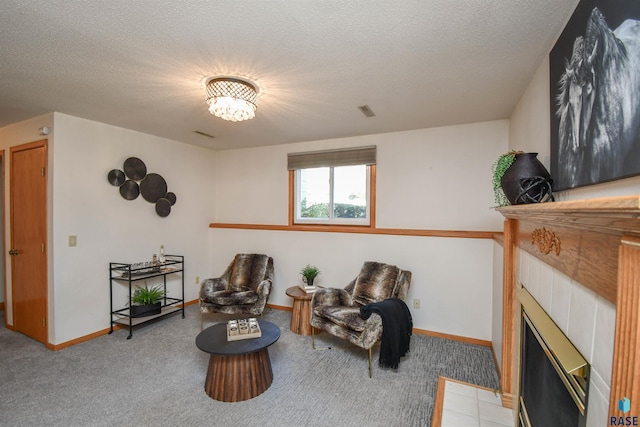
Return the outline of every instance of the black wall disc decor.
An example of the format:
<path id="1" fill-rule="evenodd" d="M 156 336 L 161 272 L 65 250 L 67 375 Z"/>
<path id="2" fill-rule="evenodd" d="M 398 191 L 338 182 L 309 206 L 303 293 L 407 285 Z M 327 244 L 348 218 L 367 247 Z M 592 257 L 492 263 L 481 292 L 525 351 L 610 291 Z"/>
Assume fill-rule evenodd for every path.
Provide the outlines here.
<path id="1" fill-rule="evenodd" d="M 176 195 L 172 192 L 168 192 L 164 197 L 165 198 L 170 202 L 171 206 L 175 205 L 177 199 Z"/>
<path id="2" fill-rule="evenodd" d="M 126 159 L 124 163 L 124 171 L 128 178 L 135 180 L 140 180 L 144 178 L 147 173 L 147 169 L 145 163 L 140 159 L 136 157 L 131 157 Z"/>
<path id="3" fill-rule="evenodd" d="M 138 183 L 132 180 L 127 180 L 120 186 L 119 190 L 122 197 L 127 200 L 134 200 L 138 197 L 140 193 Z"/>
<path id="4" fill-rule="evenodd" d="M 165 196 L 167 192 L 167 186 L 166 182 L 163 177 L 154 173 L 150 173 L 141 181 L 140 186 L 141 194 L 145 200 L 151 203 L 155 203 L 161 198 Z"/>
<path id="5" fill-rule="evenodd" d="M 108 180 L 110 184 L 116 186 L 120 186 L 124 183 L 125 179 L 125 175 L 123 171 L 118 169 L 112 169 L 108 174 Z"/>
<path id="6" fill-rule="evenodd" d="M 161 199 L 158 199 L 155 205 L 155 209 L 157 214 L 162 217 L 165 217 L 169 215 L 171 211 L 171 206 L 170 201 L 164 198 L 159 198 Z"/>
<path id="7" fill-rule="evenodd" d="M 123 164 L 123 170 L 117 169 L 113 169 L 108 173 L 107 178 L 108 182 L 112 185 L 118 187 L 121 195 L 125 200 L 134 200 L 141 194 L 144 199 L 149 202 L 155 204 L 155 209 L 157 214 L 162 217 L 166 217 L 170 214 L 172 206 L 176 204 L 177 198 L 173 192 L 168 192 L 168 187 L 164 178 L 160 175 L 156 173 L 147 173 L 147 168 L 144 162 L 140 159 L 136 157 L 128 157 Z"/>

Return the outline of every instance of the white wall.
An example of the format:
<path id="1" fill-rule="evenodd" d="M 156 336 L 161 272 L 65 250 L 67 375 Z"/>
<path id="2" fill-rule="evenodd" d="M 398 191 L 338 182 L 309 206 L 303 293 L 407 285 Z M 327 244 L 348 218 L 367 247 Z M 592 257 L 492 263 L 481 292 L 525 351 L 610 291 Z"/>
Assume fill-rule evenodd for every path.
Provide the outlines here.
<path id="1" fill-rule="evenodd" d="M 378 146 L 377 187 L 378 204 L 377 209 L 377 227 L 457 230 L 501 230 L 502 216 L 490 209 L 494 204 L 491 180 L 491 165 L 508 144 L 508 121 L 503 120 L 463 125 L 377 135 L 371 137 L 367 141 Z"/>
<path id="2" fill-rule="evenodd" d="M 495 121 L 482 123 L 250 149 L 229 150 L 217 153 L 216 168 L 216 222 L 287 225 L 288 217 L 288 173 L 286 169 L 286 153 L 355 146 L 376 145 L 378 149 L 377 172 L 377 226 L 381 228 L 400 228 L 495 231 L 502 228 L 502 216 L 489 208 L 493 205 L 490 168 L 493 161 L 508 148 L 508 121 Z M 212 229 L 209 236 L 213 258 L 211 275 L 219 275 L 236 252 L 266 252 L 275 258 L 276 285 L 269 303 L 291 307 L 291 300 L 283 293 L 286 288 L 300 283 L 299 270 L 309 262 L 323 270 L 318 284 L 343 288 L 358 272 L 364 260 L 371 260 L 393 263 L 414 273 L 409 299 L 421 299 L 421 310 L 411 308 L 416 328 L 487 340 L 491 340 L 492 240 L 361 235 L 357 234 L 218 229 Z"/>
<path id="3" fill-rule="evenodd" d="M 55 112 L 49 144 L 49 184 L 54 188 L 50 191 L 49 234 L 50 273 L 49 278 L 49 341 L 55 345 L 105 329 L 109 326 L 108 262 L 133 262 L 150 260 L 163 244 L 167 253 L 185 255 L 185 300 L 196 300 L 198 289 L 192 284 L 196 275 L 205 276 L 209 268 L 208 224 L 213 220 L 215 192 L 215 152 L 197 147 Z M 155 212 L 154 205 L 141 198 L 129 202 L 121 197 L 117 188 L 107 182 L 107 173 L 112 169 L 121 169 L 125 159 L 132 156 L 138 157 L 144 161 L 149 171 L 163 175 L 170 190 L 177 195 L 177 202 L 169 216 L 161 219 Z M 15 137 L 18 129 L 28 134 L 42 125 L 39 121 L 30 120 L 13 126 L 10 133 L 2 129 L 0 135 L 4 147 L 34 140 Z M 126 300 L 122 289 L 116 293 L 116 303 L 122 307 Z M 68 235 L 77 235 L 77 247 L 68 247 Z M 179 286 L 172 283 L 173 291 L 177 292 Z"/>
<path id="4" fill-rule="evenodd" d="M 494 205 L 490 169 L 493 162 L 508 146 L 508 121 L 504 120 L 464 125 L 372 135 L 256 148 L 223 151 L 218 153 L 216 164 L 216 222 L 229 223 L 288 224 L 288 190 L 287 153 L 370 145 L 377 145 L 377 226 L 381 228 L 402 228 L 468 230 L 499 230 L 502 226 L 501 216 L 488 208 Z"/>
<path id="5" fill-rule="evenodd" d="M 222 272 L 237 252 L 266 253 L 274 258 L 275 282 L 268 304 L 291 306 L 291 299 L 285 295 L 285 290 L 291 286 L 301 285 L 300 269 L 309 263 L 315 265 L 322 271 L 314 283 L 321 286 L 342 288 L 356 277 L 364 261 L 370 260 L 390 263 L 412 272 L 412 281 L 408 296 L 408 302 L 416 328 L 487 340 L 491 340 L 491 295 L 490 291 L 492 254 L 492 241 L 485 239 L 457 239 L 335 233 L 212 229 L 213 242 L 225 242 L 212 246 L 212 264 L 215 271 Z M 411 307 L 411 301 L 415 298 L 421 299 L 421 308 L 417 310 Z"/>

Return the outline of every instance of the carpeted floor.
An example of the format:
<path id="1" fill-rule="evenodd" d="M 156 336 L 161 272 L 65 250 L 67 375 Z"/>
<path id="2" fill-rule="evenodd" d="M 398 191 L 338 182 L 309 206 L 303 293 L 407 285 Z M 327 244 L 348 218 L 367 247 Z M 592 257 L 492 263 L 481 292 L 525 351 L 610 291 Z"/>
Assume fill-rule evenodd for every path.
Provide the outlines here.
<path id="1" fill-rule="evenodd" d="M 128 330 L 122 330 L 55 352 L 21 334 L 9 331 L 0 323 L 0 426 L 185 426 L 189 425 L 242 426 L 430 426 L 438 375 L 491 388 L 498 388 L 498 379 L 490 348 L 419 335 L 412 336 L 410 354 L 402 359 L 398 370 L 384 370 L 375 365 L 372 380 L 368 376 L 367 351 L 354 347 L 312 351 L 309 337 L 295 335 L 289 330 L 290 312 L 268 309 L 263 317 L 281 327 L 281 338 L 269 348 L 274 374 L 273 384 L 266 392 L 248 401 L 235 403 L 218 402 L 208 397 L 203 389 L 209 355 L 195 348 L 195 337 L 200 331 L 197 305 L 187 307 L 185 320 L 178 314 L 134 328 L 132 340 L 126 340 Z M 345 344 L 322 333 L 316 345 Z M 225 321 L 233 316 L 207 316 L 207 323 Z M 373 357 L 377 363 L 377 347 Z"/>

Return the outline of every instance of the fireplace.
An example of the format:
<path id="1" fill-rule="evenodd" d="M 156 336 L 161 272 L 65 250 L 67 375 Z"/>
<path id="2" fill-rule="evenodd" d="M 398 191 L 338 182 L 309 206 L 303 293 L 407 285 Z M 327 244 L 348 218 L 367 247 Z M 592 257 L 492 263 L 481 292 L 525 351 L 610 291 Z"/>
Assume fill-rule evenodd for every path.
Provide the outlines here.
<path id="1" fill-rule="evenodd" d="M 612 417 L 640 414 L 640 382 L 636 381 L 640 373 L 640 329 L 637 325 L 640 312 L 640 195 L 512 206 L 497 209 L 506 217 L 502 239 L 503 249 L 501 381 L 503 405 L 518 409 L 519 403 L 522 323 L 527 323 L 521 315 L 517 283 L 523 283 L 588 359 L 591 364 L 583 373 L 586 411 L 579 411 L 582 418 L 588 412 L 588 425 L 608 425 Z M 537 281 L 544 270 L 546 277 L 551 270 L 553 278 L 550 297 L 548 281 Z M 545 268 L 528 271 L 522 263 L 528 259 Z M 622 400 L 629 403 L 621 408 L 617 403 Z M 562 312 L 560 305 L 570 308 Z M 580 417 L 578 423 L 585 421 Z"/>
<path id="2" fill-rule="evenodd" d="M 524 287 L 517 292 L 522 308 L 522 316 L 520 382 L 520 388 L 518 400 L 518 418 L 520 427 L 544 426 L 581 427 L 586 426 L 586 410 L 590 368 L 587 362 L 564 334 L 538 304 Z"/>

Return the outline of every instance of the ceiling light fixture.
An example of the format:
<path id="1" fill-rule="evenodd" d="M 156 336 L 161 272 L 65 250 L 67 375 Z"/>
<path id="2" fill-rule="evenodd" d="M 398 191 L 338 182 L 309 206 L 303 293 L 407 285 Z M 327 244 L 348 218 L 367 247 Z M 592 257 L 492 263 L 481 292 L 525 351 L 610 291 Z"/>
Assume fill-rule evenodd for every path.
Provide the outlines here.
<path id="1" fill-rule="evenodd" d="M 209 112 L 214 115 L 228 121 L 239 121 L 248 120 L 254 118 L 255 114 L 257 98 L 257 92 L 255 86 L 248 82 L 234 78 L 215 78 L 208 81 L 206 85 L 206 101 L 209 106 Z"/>

